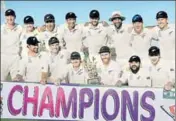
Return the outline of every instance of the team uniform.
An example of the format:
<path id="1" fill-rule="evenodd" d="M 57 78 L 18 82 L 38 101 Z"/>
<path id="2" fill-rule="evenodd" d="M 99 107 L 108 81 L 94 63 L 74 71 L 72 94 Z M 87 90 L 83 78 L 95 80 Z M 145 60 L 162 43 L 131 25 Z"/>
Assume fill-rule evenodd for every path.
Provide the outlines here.
<path id="1" fill-rule="evenodd" d="M 19 69 L 17 74 L 21 75 L 25 81 L 26 82 L 40 82 L 42 76 L 42 72 L 48 72 L 47 67 L 47 63 L 42 62 L 42 59 L 41 59 L 43 55 L 41 54 L 36 55 L 35 57 L 29 56 L 23 56 L 21 60 L 20 59 L 20 64 Z"/>
<path id="2" fill-rule="evenodd" d="M 16 76 L 17 71 L 17 67 L 19 66 L 20 55 L 19 57 L 20 47 L 20 36 L 22 31 L 22 27 L 20 25 L 16 24 L 12 30 L 7 27 L 6 24 L 2 24 L 4 25 L 1 25 L 1 56 L 1 80 L 4 81 L 5 81 L 9 71 L 12 79 Z"/>
<path id="3" fill-rule="evenodd" d="M 88 78 L 88 74 L 84 68 L 83 65 L 80 66 L 78 70 L 74 70 L 73 66 L 71 65 L 73 64 L 69 64 L 66 68 L 63 75 L 62 74 L 62 78 L 66 83 L 77 84 L 87 84 L 88 82 L 87 83 Z"/>
<path id="4" fill-rule="evenodd" d="M 140 68 L 139 72 L 135 73 L 137 74 L 132 73 L 130 69 L 128 67 L 125 71 L 124 69 L 122 76 L 120 80 L 121 80 L 125 85 L 127 82 L 128 86 L 133 87 L 151 87 L 151 79 L 150 74 L 147 68 Z"/>
<path id="5" fill-rule="evenodd" d="M 101 83 L 104 85 L 109 85 L 114 86 L 116 85 L 118 81 L 121 76 L 121 72 L 122 72 L 119 64 L 116 62 L 112 60 L 111 60 L 108 66 L 106 67 L 102 64 L 104 63 L 98 63 L 97 66 L 98 74 L 100 77 Z"/>
<path id="6" fill-rule="evenodd" d="M 142 67 L 141 64 L 141 60 L 139 56 L 134 55 L 130 57 L 129 62 L 131 64 L 133 64 L 135 62 L 140 64 L 137 70 L 137 67 L 135 71 L 133 68 L 134 65 L 129 65 L 132 67 L 127 66 L 129 67 L 123 69 L 123 73 L 121 78 L 120 81 L 124 84 L 128 84 L 128 86 L 133 87 L 151 87 L 151 80 L 150 73 L 148 69 L 149 68 Z"/>

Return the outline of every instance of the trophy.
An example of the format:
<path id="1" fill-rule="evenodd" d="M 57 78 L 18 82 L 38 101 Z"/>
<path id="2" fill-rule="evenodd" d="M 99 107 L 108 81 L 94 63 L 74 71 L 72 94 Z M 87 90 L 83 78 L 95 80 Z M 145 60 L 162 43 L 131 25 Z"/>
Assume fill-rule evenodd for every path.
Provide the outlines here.
<path id="1" fill-rule="evenodd" d="M 84 54 L 87 55 L 87 56 L 85 56 L 84 63 L 84 67 L 86 71 L 88 74 L 88 81 L 87 79 L 88 84 L 98 84 L 99 86 L 100 82 L 100 77 L 98 75 L 96 64 L 97 64 L 95 60 L 97 60 L 93 57 L 92 56 L 92 61 L 90 61 L 90 58 L 88 56 L 90 54 Z"/>

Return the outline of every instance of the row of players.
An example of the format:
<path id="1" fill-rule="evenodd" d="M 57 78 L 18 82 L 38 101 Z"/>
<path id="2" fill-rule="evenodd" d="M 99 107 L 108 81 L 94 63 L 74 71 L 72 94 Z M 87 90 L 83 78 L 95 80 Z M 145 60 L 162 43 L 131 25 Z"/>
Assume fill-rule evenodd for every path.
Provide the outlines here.
<path id="1" fill-rule="evenodd" d="M 55 83 L 56 85 L 61 83 L 82 84 L 95 84 L 117 86 L 121 86 L 125 84 L 129 86 L 136 87 L 165 87 L 165 89 L 169 90 L 173 88 L 175 84 L 175 68 L 166 61 L 160 57 L 160 49 L 155 46 L 150 47 L 148 51 L 149 59 L 148 63 L 142 61 L 139 56 L 134 55 L 130 57 L 128 65 L 124 69 L 119 65 L 118 61 L 113 61 L 111 58 L 111 49 L 107 46 L 102 46 L 99 51 L 99 55 L 100 59 L 93 62 L 81 59 L 81 55 L 77 52 L 72 52 L 69 58 L 64 54 L 63 50 L 60 49 L 59 40 L 55 37 L 50 38 L 48 43 L 50 51 L 46 52 L 39 53 L 38 48 L 38 44 L 39 42 L 36 37 L 29 37 L 27 40 L 28 54 L 29 56 L 24 57 L 20 62 L 20 67 L 19 67 L 17 76 L 14 79 L 14 81 L 37 82 L 39 82 L 43 84 L 48 83 Z M 89 66 L 91 67 L 86 66 L 87 62 Z M 95 65 L 95 68 L 91 68 Z"/>
<path id="2" fill-rule="evenodd" d="M 124 64 L 129 57 L 134 54 L 138 55 L 142 58 L 148 58 L 148 48 L 152 45 L 156 45 L 160 47 L 161 53 L 162 58 L 169 60 L 174 60 L 175 37 L 175 33 L 173 28 L 168 25 L 168 17 L 166 12 L 162 11 L 157 13 L 156 18 L 158 22 L 158 26 L 151 30 L 143 29 L 143 18 L 139 15 L 135 15 L 132 19 L 133 27 L 126 27 L 122 22 L 126 19 L 117 11 L 112 13 L 112 17 L 110 19 L 113 24 L 109 26 L 104 22 L 100 23 L 100 13 L 96 10 L 92 10 L 90 13 L 90 21 L 83 26 L 76 24 L 76 15 L 72 12 L 67 13 L 65 18 L 67 23 L 62 26 L 58 27 L 55 24 L 55 17 L 51 14 L 47 14 L 44 18 L 45 24 L 45 28 L 43 32 L 41 27 L 38 29 L 34 29 L 34 21 L 32 17 L 28 16 L 24 18 L 24 23 L 25 25 L 23 29 L 19 25 L 15 24 L 16 13 L 10 9 L 5 12 L 6 24 L 1 26 L 1 55 L 2 59 L 1 64 L 1 80 L 6 80 L 6 77 L 10 71 L 12 79 L 16 76 L 15 71 L 18 67 L 19 63 L 19 56 L 27 56 L 28 49 L 26 47 L 26 41 L 28 37 L 32 36 L 36 36 L 40 42 L 39 47 L 39 51 L 49 51 L 48 40 L 52 37 L 57 37 L 60 41 L 61 49 L 66 50 L 70 53 L 76 51 L 80 53 L 83 59 L 85 52 L 88 51 L 90 58 L 95 57 L 98 59 L 99 55 L 98 54 L 99 48 L 105 45 L 110 47 L 112 51 L 112 57 L 114 61 L 118 60 L 121 65 L 125 65 Z M 22 48 L 22 52 L 19 53 L 20 47 Z M 20 43 L 21 41 L 21 47 Z"/>

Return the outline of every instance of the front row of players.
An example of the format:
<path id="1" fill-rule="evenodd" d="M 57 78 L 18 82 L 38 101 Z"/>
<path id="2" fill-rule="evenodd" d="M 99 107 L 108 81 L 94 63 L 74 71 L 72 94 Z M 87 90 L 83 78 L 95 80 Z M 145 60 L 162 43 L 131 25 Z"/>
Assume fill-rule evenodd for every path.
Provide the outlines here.
<path id="1" fill-rule="evenodd" d="M 119 86 L 126 85 L 136 87 L 165 87 L 165 89 L 169 90 L 173 88 L 175 84 L 175 68 L 171 68 L 173 67 L 168 65 L 171 64 L 167 62 L 160 57 L 160 49 L 154 46 L 150 47 L 148 55 L 150 59 L 149 63 L 145 62 L 145 65 L 142 65 L 142 61 L 139 56 L 134 55 L 130 57 L 128 66 L 123 68 L 116 62 L 111 59 L 111 55 L 110 48 L 106 46 L 101 47 L 99 53 L 101 59 L 93 62 L 89 61 L 82 61 L 80 54 L 77 52 L 73 52 L 70 54 L 65 51 L 60 49 L 59 40 L 55 37 L 51 38 L 48 43 L 50 51 L 46 53 L 47 52 L 39 53 L 38 48 L 40 43 L 36 37 L 29 37 L 27 40 L 28 53 L 26 56 L 22 57 L 16 78 L 15 77 L 14 81 L 38 82 L 36 81 L 40 79 L 40 83 L 44 84 L 47 83 L 55 83 L 56 85 L 61 83 L 84 84 L 97 84 L 106 85 Z M 92 73 L 97 75 L 93 76 L 92 77 Z"/>

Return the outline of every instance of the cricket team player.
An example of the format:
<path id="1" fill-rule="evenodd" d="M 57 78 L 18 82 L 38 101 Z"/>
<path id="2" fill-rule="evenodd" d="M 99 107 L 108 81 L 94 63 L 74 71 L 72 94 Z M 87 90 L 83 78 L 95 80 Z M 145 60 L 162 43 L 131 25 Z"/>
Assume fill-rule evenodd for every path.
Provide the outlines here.
<path id="1" fill-rule="evenodd" d="M 20 41 L 21 49 L 20 47 L 21 51 L 21 54 L 19 55 L 24 56 L 27 54 L 28 50 L 26 42 L 28 37 L 33 36 L 37 36 L 39 33 L 37 29 L 35 29 L 34 24 L 34 20 L 32 16 L 27 16 L 25 17 L 24 18 L 24 26 L 23 31 L 20 37 Z"/>
<path id="2" fill-rule="evenodd" d="M 122 83 L 123 84 L 128 84 L 128 86 L 133 87 L 151 87 L 151 79 L 149 71 L 147 68 L 144 68 L 140 65 L 142 65 L 141 62 L 141 60 L 139 56 L 134 55 L 130 57 L 129 62 L 129 67 L 123 70 L 123 73 L 120 79 L 120 80 Z"/>
<path id="3" fill-rule="evenodd" d="M 6 79 L 9 73 L 10 73 L 11 79 L 14 79 L 17 73 L 17 69 L 19 65 L 20 55 L 20 36 L 22 31 L 22 27 L 16 23 L 15 24 L 16 15 L 14 10 L 10 9 L 7 9 L 5 13 L 5 19 L 6 23 L 1 25 L 1 59 L 1 81 L 6 81 Z"/>
<path id="4" fill-rule="evenodd" d="M 152 41 L 156 41 L 158 40 L 157 36 L 152 35 L 149 31 L 148 29 L 144 28 L 143 27 L 143 17 L 142 19 L 141 15 L 137 14 L 133 16 L 132 21 L 133 25 L 133 29 L 131 33 L 130 34 L 130 38 L 129 43 L 133 51 L 134 56 L 135 55 L 137 55 L 143 60 L 148 58 L 148 53 L 147 53 L 149 48 L 151 45 Z"/>
<path id="5" fill-rule="evenodd" d="M 66 50 L 62 49 L 61 50 L 60 41 L 55 37 L 51 37 L 48 42 L 49 48 L 50 49 L 49 52 L 47 52 L 43 53 L 42 62 L 46 62 L 44 63 L 47 64 L 47 69 L 46 69 L 48 73 L 47 82 L 51 82 L 56 84 L 56 85 L 60 83 L 61 80 L 57 80 L 61 78 L 57 78 L 60 76 L 61 77 L 62 72 L 65 67 L 70 63 L 70 55 Z"/>
<path id="6" fill-rule="evenodd" d="M 154 46 L 150 47 L 150 48 L 148 52 L 150 61 L 149 69 L 151 77 L 152 82 L 151 85 L 153 87 L 163 87 L 168 84 L 173 84 L 174 86 L 175 80 L 175 65 L 172 64 L 171 61 L 165 60 L 161 57 L 160 49 L 158 47 Z"/>
<path id="7" fill-rule="evenodd" d="M 47 43 L 48 43 L 48 40 L 52 37 L 57 37 L 60 41 L 59 34 L 59 28 L 55 23 L 55 19 L 54 15 L 50 14 L 46 14 L 44 17 L 45 26 L 45 30 L 44 32 L 40 32 L 40 33 L 37 37 L 41 43 L 40 51 L 49 51 L 49 47 Z"/>
<path id="8" fill-rule="evenodd" d="M 121 12 L 119 11 L 114 11 L 112 14 L 111 18 L 109 19 L 112 23 L 109 28 L 110 28 L 110 39 L 111 37 L 110 42 L 111 40 L 110 45 L 108 45 L 111 49 L 111 53 L 112 59 L 119 62 L 119 63 L 122 67 L 126 64 L 126 60 L 132 55 L 132 50 L 129 44 L 129 33 L 132 29 L 132 26 L 124 24 L 123 23 L 124 19 L 125 21 L 125 17 L 121 15 Z"/>
<path id="9" fill-rule="evenodd" d="M 70 57 L 71 63 L 72 64 L 69 64 L 66 68 L 64 73 L 61 78 L 61 79 L 67 83 L 76 84 L 87 84 L 88 82 L 87 83 L 88 78 L 88 74 L 84 67 L 84 66 L 81 60 L 81 55 L 77 52 L 72 52 Z"/>
<path id="10" fill-rule="evenodd" d="M 20 61 L 18 72 L 14 81 L 18 81 L 33 82 L 39 82 L 43 84 L 45 84 L 47 80 L 47 72 L 48 72 L 47 68 L 47 64 L 43 63 L 41 57 L 42 59 L 42 54 L 39 53 L 38 48 L 39 50 L 38 44 L 39 42 L 37 38 L 33 36 L 32 36 L 27 39 L 27 45 L 28 51 L 27 56 L 23 56 L 21 60 Z"/>
<path id="11" fill-rule="evenodd" d="M 159 11 L 156 15 L 157 24 L 158 24 L 154 29 L 157 34 L 157 35 L 159 39 L 159 47 L 162 53 L 161 52 L 161 57 L 168 60 L 172 60 L 175 61 L 175 27 L 171 27 L 168 23 L 169 19 L 168 21 L 168 16 L 166 12 L 164 11 Z"/>
<path id="12" fill-rule="evenodd" d="M 99 52 L 101 60 L 101 62 L 100 60 L 97 64 L 98 75 L 100 76 L 101 84 L 106 85 L 116 86 L 119 79 L 120 79 L 121 75 L 122 72 L 119 64 L 111 59 L 111 57 L 110 48 L 108 46 L 104 46 L 100 48 Z"/>
<path id="13" fill-rule="evenodd" d="M 102 46 L 107 45 L 109 41 L 108 28 L 106 24 L 99 23 L 100 18 L 100 14 L 99 11 L 95 10 L 93 10 L 89 13 L 90 21 L 90 22 L 85 24 L 85 29 L 84 27 L 85 35 L 85 39 L 83 43 L 84 47 L 87 47 L 88 49 L 89 55 L 91 60 L 92 58 L 93 57 L 94 57 L 98 59 L 99 57 L 99 53 L 98 55 L 99 50 Z"/>

